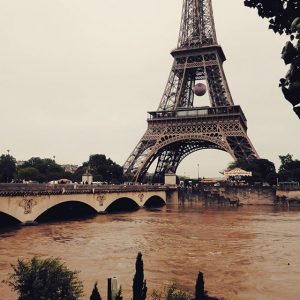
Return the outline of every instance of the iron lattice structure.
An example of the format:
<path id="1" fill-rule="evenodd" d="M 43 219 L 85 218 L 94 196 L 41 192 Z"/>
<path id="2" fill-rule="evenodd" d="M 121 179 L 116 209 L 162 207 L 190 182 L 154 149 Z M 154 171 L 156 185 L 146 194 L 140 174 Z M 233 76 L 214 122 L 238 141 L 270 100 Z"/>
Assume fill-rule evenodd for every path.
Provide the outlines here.
<path id="1" fill-rule="evenodd" d="M 124 164 L 124 173 L 131 181 L 141 181 L 154 160 L 158 159 L 153 181 L 162 181 L 165 172 L 175 172 L 183 159 L 193 152 L 203 149 L 217 149 L 228 152 L 235 159 L 250 159 L 259 158 L 247 134 L 247 121 L 240 106 L 234 105 L 222 66 L 226 59 L 221 47 L 217 42 L 211 0 L 184 0 L 183 4 L 181 24 L 177 48 L 171 52 L 174 60 L 167 84 L 157 111 L 149 112 L 148 123 L 148 129 Z M 193 89 L 196 83 L 201 80 L 206 80 L 209 94 L 210 106 L 202 107 L 194 107 L 194 94 Z"/>

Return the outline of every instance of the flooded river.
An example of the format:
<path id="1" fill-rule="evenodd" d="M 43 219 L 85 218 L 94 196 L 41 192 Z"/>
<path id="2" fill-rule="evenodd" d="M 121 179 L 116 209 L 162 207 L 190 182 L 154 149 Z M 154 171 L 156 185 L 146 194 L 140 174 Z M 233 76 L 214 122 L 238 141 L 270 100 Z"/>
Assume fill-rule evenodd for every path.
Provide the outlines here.
<path id="1" fill-rule="evenodd" d="M 183 206 L 169 206 L 154 210 L 142 209 L 134 212 L 100 215 L 86 220 L 74 221 L 54 222 L 32 227 L 24 227 L 0 232 L 0 282 L 7 277 L 11 263 L 15 263 L 18 257 L 27 258 L 37 255 L 43 258 L 50 256 L 62 258 L 71 269 L 81 270 L 80 277 L 84 282 L 86 296 L 83 299 L 89 299 L 95 280 L 97 280 L 102 298 L 106 300 L 106 278 L 116 276 L 123 289 L 124 299 L 131 299 L 131 289 L 137 251 L 143 252 L 144 265 L 149 297 L 153 289 L 162 289 L 164 285 L 176 282 L 180 288 L 193 292 L 198 271 L 204 272 L 206 285 L 209 294 L 235 300 L 265 300 L 300 299 L 300 210 L 292 211 L 276 210 L 272 207 L 206 208 L 199 204 L 187 204 Z M 4 283 L 0 283 L 0 300 L 13 300 L 17 298 Z"/>

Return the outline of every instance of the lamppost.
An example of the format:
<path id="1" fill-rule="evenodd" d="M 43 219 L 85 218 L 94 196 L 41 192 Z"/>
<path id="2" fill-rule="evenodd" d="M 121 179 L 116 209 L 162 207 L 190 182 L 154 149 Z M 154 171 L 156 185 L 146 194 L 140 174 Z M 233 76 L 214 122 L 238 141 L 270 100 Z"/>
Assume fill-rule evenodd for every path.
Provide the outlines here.
<path id="1" fill-rule="evenodd" d="M 199 163 L 197 164 L 197 168 L 198 174 L 197 172 L 198 176 L 197 175 L 198 178 L 198 184 L 199 182 Z"/>

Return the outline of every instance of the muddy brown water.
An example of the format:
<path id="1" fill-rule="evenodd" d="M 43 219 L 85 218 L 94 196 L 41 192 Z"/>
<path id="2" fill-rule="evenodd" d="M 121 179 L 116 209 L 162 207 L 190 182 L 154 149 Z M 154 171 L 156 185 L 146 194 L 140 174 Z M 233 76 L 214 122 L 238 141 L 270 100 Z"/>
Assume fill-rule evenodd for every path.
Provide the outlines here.
<path id="1" fill-rule="evenodd" d="M 123 290 L 124 299 L 131 299 L 131 290 L 136 254 L 142 251 L 149 298 L 153 289 L 162 289 L 166 285 L 175 281 L 180 288 L 193 292 L 198 270 L 204 272 L 206 287 L 210 294 L 234 300 L 300 299 L 300 210 L 286 210 L 269 207 L 245 207 L 235 208 L 223 207 L 205 208 L 199 202 L 182 206 L 169 205 L 163 208 L 150 210 L 143 209 L 133 212 L 102 215 L 83 220 L 51 222 L 32 227 L 24 227 L 0 231 L 0 300 L 13 300 L 18 298 L 2 281 L 11 270 L 10 264 L 16 262 L 17 258 L 30 258 L 34 255 L 44 258 L 51 256 L 61 258 L 69 268 L 80 270 L 80 278 L 84 281 L 85 295 L 84 299 L 89 299 L 94 283 L 97 279 L 102 298 L 106 300 L 106 278 L 116 275 Z"/>

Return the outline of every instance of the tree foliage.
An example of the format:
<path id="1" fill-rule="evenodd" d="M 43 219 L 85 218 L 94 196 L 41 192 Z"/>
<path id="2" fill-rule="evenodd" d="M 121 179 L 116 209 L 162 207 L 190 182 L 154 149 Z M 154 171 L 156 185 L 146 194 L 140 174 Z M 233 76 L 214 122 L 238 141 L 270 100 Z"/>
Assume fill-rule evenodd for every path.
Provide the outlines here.
<path id="1" fill-rule="evenodd" d="M 40 178 L 40 173 L 38 169 L 34 167 L 21 167 L 23 168 L 18 168 L 18 176 L 20 180 L 31 181 L 38 181 L 42 178 Z"/>
<path id="2" fill-rule="evenodd" d="M 290 65 L 290 69 L 285 77 L 280 79 L 280 83 L 279 85 L 282 89 L 283 94 L 286 100 L 290 102 L 293 105 L 293 109 L 298 117 L 300 118 L 300 57 L 300 11 L 299 13 L 299 17 L 294 20 L 292 24 L 291 30 L 296 33 L 296 40 L 298 40 L 295 46 L 293 43 L 294 35 L 289 38 L 292 40 L 287 42 L 282 51 L 282 59 L 284 60 L 285 64 Z"/>
<path id="3" fill-rule="evenodd" d="M 90 300 L 101 300 L 101 297 L 99 291 L 98 292 L 97 281 L 94 285 L 94 287 L 92 293 L 90 297 Z"/>
<path id="4" fill-rule="evenodd" d="M 16 171 L 16 160 L 10 155 L 9 154 L 5 155 L 4 154 L 0 156 L 0 182 L 10 182 L 14 179 Z"/>
<path id="5" fill-rule="evenodd" d="M 151 297 L 152 300 L 191 300 L 193 299 L 192 295 L 184 291 L 179 289 L 175 283 L 173 283 L 164 288 L 164 290 L 163 291 L 153 290 Z"/>
<path id="6" fill-rule="evenodd" d="M 191 300 L 192 298 L 192 296 L 188 293 L 177 288 L 176 284 L 171 284 L 167 289 L 167 291 L 165 299 L 168 300 Z"/>
<path id="7" fill-rule="evenodd" d="M 299 0 L 244 0 L 245 6 L 252 8 L 256 8 L 260 17 L 269 19 L 269 28 L 273 30 L 274 32 L 290 34 L 291 32 L 291 25 L 294 19 L 300 15 L 300 4 Z"/>
<path id="8" fill-rule="evenodd" d="M 222 299 L 213 296 L 209 296 L 205 290 L 204 275 L 201 271 L 200 273 L 199 271 L 196 283 L 195 292 L 195 296 L 194 300 L 220 300 Z"/>
<path id="9" fill-rule="evenodd" d="M 199 272 L 198 275 L 196 283 L 195 292 L 195 300 L 201 300 L 205 299 L 206 294 L 204 286 L 204 277 L 202 272 Z"/>
<path id="10" fill-rule="evenodd" d="M 163 291 L 153 290 L 151 297 L 152 300 L 225 300 L 222 298 L 220 298 L 208 295 L 204 288 L 204 276 L 202 272 L 199 272 L 196 284 L 196 289 L 194 298 L 190 293 L 189 293 L 178 288 L 176 284 L 175 283 L 171 284 L 166 287 L 165 287 Z"/>
<path id="11" fill-rule="evenodd" d="M 136 265 L 135 263 L 136 272 L 133 279 L 133 287 L 132 285 L 133 293 L 133 300 L 145 300 L 146 298 L 147 291 L 146 280 L 144 280 L 144 270 L 143 265 L 142 254 L 143 253 L 139 252 L 136 259 Z"/>
<path id="12" fill-rule="evenodd" d="M 123 168 L 109 158 L 102 154 L 95 154 L 90 156 L 88 161 L 83 163 L 81 167 L 78 168 L 74 174 L 65 171 L 63 167 L 55 162 L 53 159 L 36 157 L 33 157 L 17 167 L 15 158 L 10 155 L 0 155 L 0 182 L 10 182 L 14 179 L 21 181 L 36 181 L 42 183 L 60 179 L 68 179 L 74 181 L 81 182 L 83 174 L 89 166 L 89 168 L 94 178 L 94 181 L 105 181 L 105 182 L 118 184 L 123 182 Z"/>
<path id="13" fill-rule="evenodd" d="M 28 160 L 24 162 L 18 169 L 19 179 L 32 180 L 42 182 L 46 182 L 63 178 L 70 177 L 70 175 L 64 171 L 64 169 L 53 160 L 48 158 L 33 157 Z"/>
<path id="14" fill-rule="evenodd" d="M 300 0 L 244 0 L 244 4 L 249 7 L 257 9 L 260 17 L 269 19 L 269 28 L 276 32 L 281 33 L 279 34 L 285 33 L 290 35 L 290 41 L 287 42 L 282 51 L 282 58 L 286 64 L 290 64 L 290 68 L 285 78 L 281 78 L 279 85 L 281 87 L 283 95 L 287 101 L 289 101 L 293 106 L 293 110 L 300 119 L 300 43 Z M 293 46 L 293 40 L 298 41 Z"/>
<path id="15" fill-rule="evenodd" d="M 123 168 L 114 162 L 109 158 L 108 158 L 103 154 L 95 154 L 90 156 L 88 161 L 83 163 L 78 169 L 75 173 L 75 181 L 81 181 L 81 177 L 84 173 L 88 167 L 92 175 L 94 181 L 101 181 L 111 183 L 119 183 L 123 182 Z"/>
<path id="16" fill-rule="evenodd" d="M 120 287 L 117 294 L 115 298 L 115 300 L 123 300 L 122 292 L 122 288 L 120 285 Z"/>
<path id="17" fill-rule="evenodd" d="M 19 259 L 15 265 L 12 265 L 13 271 L 10 275 L 7 282 L 12 289 L 17 292 L 19 296 L 18 300 L 39 300 L 43 299 L 52 300 L 75 300 L 80 299 L 83 295 L 83 285 L 78 276 L 78 272 L 69 270 L 58 258 L 49 258 L 44 260 L 33 257 L 32 259 L 27 261 Z"/>
<path id="18" fill-rule="evenodd" d="M 300 160 L 295 159 L 294 160 L 292 154 L 289 154 L 280 156 L 279 157 L 281 161 L 281 165 L 279 169 L 278 176 L 280 181 L 293 181 L 300 182 Z"/>
<path id="19" fill-rule="evenodd" d="M 274 163 L 266 159 L 253 159 L 251 160 L 241 159 L 230 163 L 228 169 L 231 170 L 235 168 L 240 168 L 246 171 L 251 171 L 252 173 L 252 177 L 248 177 L 244 179 L 248 181 L 249 182 L 267 182 L 270 184 L 275 184 L 277 175 Z"/>

